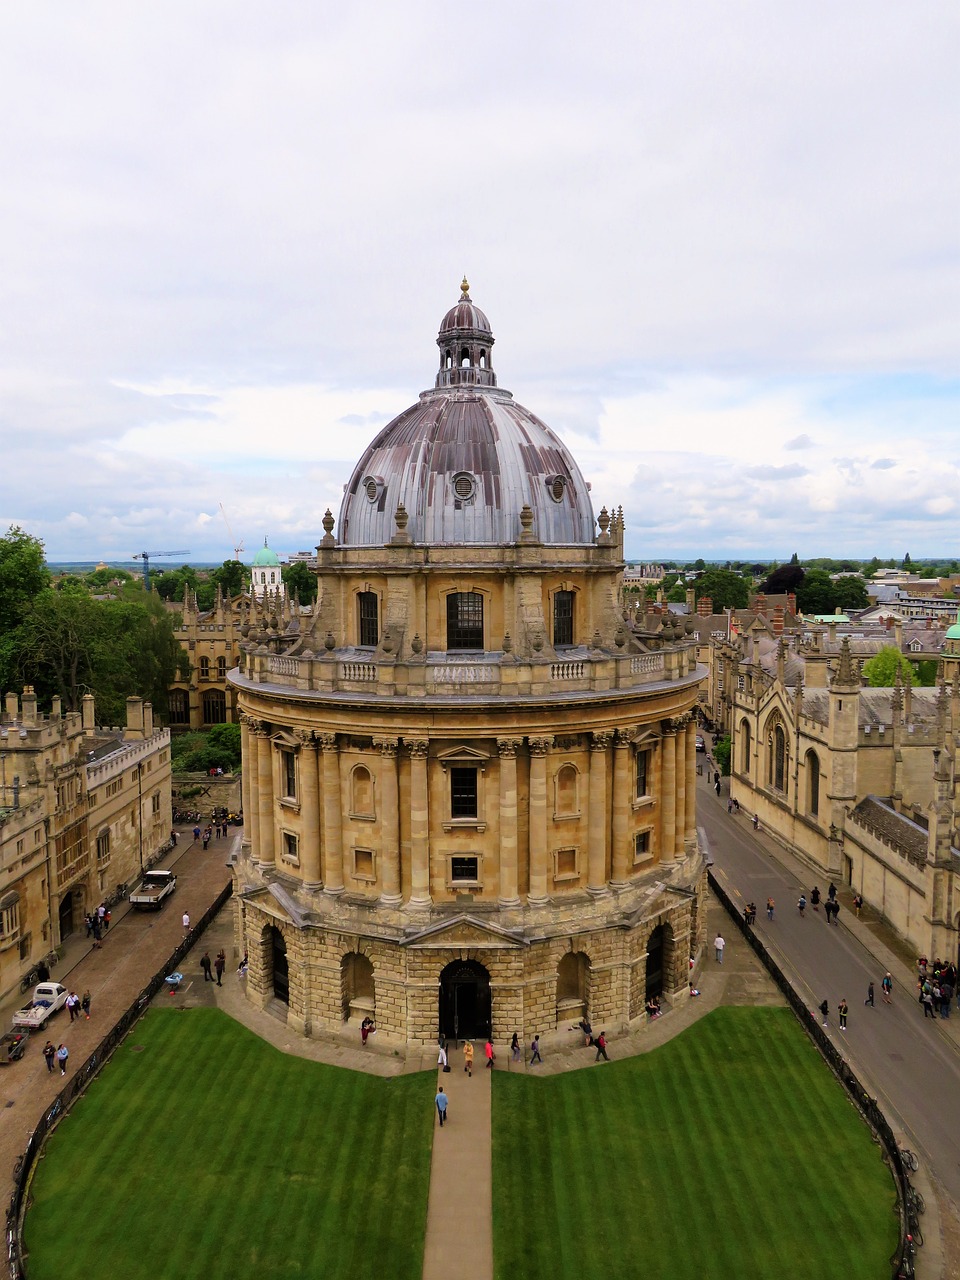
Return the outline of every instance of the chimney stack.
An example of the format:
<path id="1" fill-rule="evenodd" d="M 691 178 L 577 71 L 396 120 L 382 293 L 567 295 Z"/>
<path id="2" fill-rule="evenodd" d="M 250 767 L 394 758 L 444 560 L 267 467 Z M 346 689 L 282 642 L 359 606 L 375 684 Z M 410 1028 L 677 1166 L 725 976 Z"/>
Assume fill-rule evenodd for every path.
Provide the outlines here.
<path id="1" fill-rule="evenodd" d="M 23 690 L 21 701 L 23 726 L 35 727 L 37 723 L 37 697 L 33 686 L 26 685 Z"/>
<path id="2" fill-rule="evenodd" d="M 135 695 L 126 699 L 126 730 L 124 737 L 129 740 L 139 740 L 143 738 L 144 722 L 144 713 L 143 700 Z"/>
<path id="3" fill-rule="evenodd" d="M 85 734 L 92 734 L 95 730 L 95 700 L 92 694 L 87 694 L 83 695 L 82 704 L 82 727 Z"/>
<path id="4" fill-rule="evenodd" d="M 701 617 L 707 617 L 711 616 L 713 611 L 712 598 L 708 596 L 701 596 L 697 603 L 697 615 Z"/>
<path id="5" fill-rule="evenodd" d="M 773 633 L 778 637 L 782 635 L 784 630 L 784 608 L 780 605 L 776 605 L 773 610 L 772 627 Z"/>

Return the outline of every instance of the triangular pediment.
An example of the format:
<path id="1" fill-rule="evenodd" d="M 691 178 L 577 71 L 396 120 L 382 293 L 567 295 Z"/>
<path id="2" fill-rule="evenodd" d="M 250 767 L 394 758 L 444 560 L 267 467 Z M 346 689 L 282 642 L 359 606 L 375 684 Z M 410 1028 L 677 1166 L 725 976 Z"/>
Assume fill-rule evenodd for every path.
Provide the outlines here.
<path id="1" fill-rule="evenodd" d="M 437 757 L 441 764 L 456 763 L 469 763 L 484 764 L 490 760 L 489 754 L 471 747 L 462 746 L 453 748 L 440 752 Z"/>
<path id="2" fill-rule="evenodd" d="M 510 931 L 468 914 L 461 914 L 446 920 L 437 922 L 405 938 L 401 946 L 422 949 L 446 949 L 452 947 L 465 947 L 473 949 L 493 949 L 502 950 L 505 946 L 517 948 L 528 945 L 525 939 L 514 931 Z"/>

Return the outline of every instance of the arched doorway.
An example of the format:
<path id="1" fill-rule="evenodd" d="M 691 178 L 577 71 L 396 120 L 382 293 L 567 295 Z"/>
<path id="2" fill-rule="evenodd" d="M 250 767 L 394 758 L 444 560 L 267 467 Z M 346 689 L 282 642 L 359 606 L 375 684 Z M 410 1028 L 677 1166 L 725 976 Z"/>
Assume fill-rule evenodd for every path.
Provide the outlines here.
<path id="1" fill-rule="evenodd" d="M 74 914 L 75 898 L 74 891 L 70 890 L 61 897 L 58 910 L 59 930 L 59 935 L 61 942 L 74 932 Z"/>
<path id="2" fill-rule="evenodd" d="M 446 966 L 440 975 L 439 986 L 439 1031 L 446 1039 L 471 1039 L 486 1038 L 492 1032 L 490 978 L 486 967 L 473 960 L 457 960 Z"/>
<path id="3" fill-rule="evenodd" d="M 653 997 L 662 995 L 664 989 L 663 976 L 664 954 L 664 927 L 660 925 L 653 930 L 647 944 L 646 975 L 645 993 L 646 1001 L 650 1001 Z"/>
<path id="4" fill-rule="evenodd" d="M 269 939 L 271 951 L 273 982 L 273 996 L 285 1004 L 289 1004 L 289 971 L 286 942 L 280 930 L 271 926 Z"/>

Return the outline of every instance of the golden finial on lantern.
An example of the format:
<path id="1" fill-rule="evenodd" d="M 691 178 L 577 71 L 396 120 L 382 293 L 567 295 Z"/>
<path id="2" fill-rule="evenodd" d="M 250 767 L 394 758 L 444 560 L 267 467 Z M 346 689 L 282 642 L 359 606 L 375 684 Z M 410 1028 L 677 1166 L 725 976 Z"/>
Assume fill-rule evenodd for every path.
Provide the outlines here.
<path id="1" fill-rule="evenodd" d="M 469 294 L 469 284 L 465 274 L 460 286 L 463 298 L 465 301 Z"/>

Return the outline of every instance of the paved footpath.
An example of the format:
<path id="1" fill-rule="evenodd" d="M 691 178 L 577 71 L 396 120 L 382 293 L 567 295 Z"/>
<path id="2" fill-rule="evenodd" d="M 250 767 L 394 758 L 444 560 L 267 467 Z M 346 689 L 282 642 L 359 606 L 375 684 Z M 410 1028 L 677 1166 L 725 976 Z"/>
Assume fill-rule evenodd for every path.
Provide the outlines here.
<path id="1" fill-rule="evenodd" d="M 447 1280 L 457 1259 L 469 1259 L 469 1280 L 493 1280 L 492 1202 L 491 1073 L 483 1063 L 483 1044 L 477 1044 L 474 1074 L 469 1078 L 463 1070 L 462 1051 L 451 1050 L 451 1072 L 436 1075 L 449 1097 L 448 1118 L 441 1131 L 438 1118 L 435 1122 L 423 1271 L 423 1280 Z"/>

